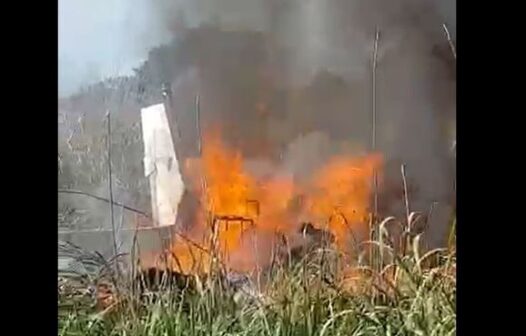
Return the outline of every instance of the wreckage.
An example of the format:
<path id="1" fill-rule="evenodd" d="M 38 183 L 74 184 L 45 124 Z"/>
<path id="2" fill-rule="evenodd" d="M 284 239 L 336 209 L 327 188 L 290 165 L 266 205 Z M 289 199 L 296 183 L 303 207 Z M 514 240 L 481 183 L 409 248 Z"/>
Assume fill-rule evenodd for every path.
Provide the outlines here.
<path id="1" fill-rule="evenodd" d="M 139 261 L 145 269 L 170 267 L 174 270 L 192 272 L 189 266 L 195 255 L 208 262 L 206 255 L 214 247 L 232 252 L 231 265 L 245 270 L 255 265 L 262 258 L 271 259 L 272 252 L 271 241 L 280 242 L 282 237 L 275 238 L 277 232 L 289 237 L 293 248 L 312 243 L 313 229 L 330 231 L 334 244 L 341 248 L 345 245 L 350 225 L 362 238 L 367 228 L 371 191 L 367 183 L 373 170 L 384 168 L 382 155 L 371 155 L 365 148 L 351 149 L 343 154 L 330 151 L 335 148 L 367 143 L 370 138 L 368 126 L 370 119 L 366 96 L 370 86 L 359 78 L 349 78 L 328 69 L 317 69 L 311 78 L 294 85 L 287 82 L 290 58 L 295 61 L 296 55 L 283 52 L 273 44 L 272 34 L 257 32 L 227 31 L 210 27 L 188 29 L 177 48 L 155 53 L 143 69 L 157 70 L 137 77 L 155 77 L 152 98 L 141 104 L 141 124 L 144 148 L 144 173 L 150 184 L 151 216 L 140 216 L 141 223 L 137 235 L 134 228 L 127 227 L 122 233 L 126 242 L 120 252 L 130 252 L 136 242 L 139 247 Z M 391 181 L 395 186 L 392 197 L 386 193 L 380 196 L 379 213 L 394 214 L 390 200 L 401 196 L 399 165 L 397 161 L 391 172 Z M 210 135 L 210 126 L 215 123 L 223 127 L 222 142 Z M 258 248 L 247 247 L 251 230 L 261 235 Z M 383 70 L 398 69 L 397 62 L 406 60 L 395 55 L 387 58 L 395 61 L 394 65 L 382 64 Z M 110 245 L 109 240 L 99 237 L 89 239 L 97 247 Z M 307 195 L 305 203 L 294 210 L 294 201 L 302 192 Z M 392 100 L 387 91 L 379 99 L 386 107 Z M 215 181 L 199 181 L 204 169 Z M 383 142 L 390 144 L 391 129 L 386 127 Z M 427 172 L 416 177 L 421 181 L 435 181 L 425 176 L 435 176 Z M 401 123 L 395 114 L 390 114 L 393 120 L 386 119 L 384 124 Z M 216 239 L 225 246 L 215 246 L 201 236 L 206 233 L 208 240 Z M 253 170 L 242 166 L 256 160 Z M 161 81 L 165 81 L 161 96 L 157 91 Z M 422 193 L 436 197 L 430 187 Z M 208 196 L 216 203 L 213 207 L 206 204 Z M 284 169 L 293 176 L 278 176 Z M 214 155 L 222 159 L 215 163 L 209 158 Z M 175 255 L 177 260 L 168 261 L 166 255 Z M 396 155 L 386 153 L 386 160 L 392 160 Z M 311 223 L 303 231 L 301 223 Z M 163 65 L 156 69 L 155 59 Z M 404 104 L 399 110 L 409 110 Z M 408 146 L 419 141 L 407 141 Z M 171 60 L 165 65 L 161 59 Z M 435 210 L 432 217 L 438 218 Z"/>

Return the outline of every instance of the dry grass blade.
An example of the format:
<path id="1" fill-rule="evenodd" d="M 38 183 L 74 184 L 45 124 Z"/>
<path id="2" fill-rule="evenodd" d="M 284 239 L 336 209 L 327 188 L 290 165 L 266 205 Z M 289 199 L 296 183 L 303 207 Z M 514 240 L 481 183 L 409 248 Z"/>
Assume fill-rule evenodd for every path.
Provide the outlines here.
<path id="1" fill-rule="evenodd" d="M 412 245 L 413 257 L 416 262 L 415 263 L 416 269 L 419 275 L 420 273 L 421 275 L 422 270 L 421 266 L 419 262 L 420 258 L 420 242 L 421 236 L 419 233 L 412 241 Z"/>
<path id="2" fill-rule="evenodd" d="M 451 51 L 456 61 L 457 56 L 456 51 L 456 50 L 455 46 L 452 40 L 448 29 L 445 23 L 442 25 L 444 30 L 446 34 L 446 37 L 450 46 Z"/>
<path id="3" fill-rule="evenodd" d="M 384 239 L 388 239 L 389 245 L 387 246 L 393 247 L 393 243 L 389 238 L 389 233 L 386 227 L 389 223 L 395 222 L 396 224 L 396 218 L 391 216 L 392 217 L 388 217 L 381 222 L 379 226 L 379 244 L 384 247 Z M 380 260 L 379 262 L 380 268 L 383 267 L 384 263 L 384 252 L 383 248 L 380 248 Z"/>
<path id="4" fill-rule="evenodd" d="M 383 244 L 382 244 L 378 241 L 374 241 L 368 240 L 360 243 L 359 245 L 362 246 L 370 245 L 375 246 L 379 248 L 384 248 L 394 255 L 395 253 L 394 249 L 390 246 Z"/>
<path id="5" fill-rule="evenodd" d="M 403 186 L 404 197 L 404 201 L 406 213 L 406 218 L 408 227 L 407 230 L 410 231 L 411 227 L 410 228 L 411 223 L 410 212 L 409 198 L 408 191 L 407 180 L 406 173 L 406 169 L 404 164 L 402 164 L 401 167 L 401 171 Z"/>
<path id="6" fill-rule="evenodd" d="M 322 328 L 321 327 L 320 336 L 326 335 L 325 334 L 327 329 L 337 318 L 356 312 L 352 309 L 348 309 L 350 310 L 345 310 L 335 315 L 326 321 Z"/>
<path id="7" fill-rule="evenodd" d="M 418 260 L 418 264 L 421 265 L 433 257 L 448 252 L 448 249 L 444 248 L 438 248 L 427 252 L 421 257 Z"/>

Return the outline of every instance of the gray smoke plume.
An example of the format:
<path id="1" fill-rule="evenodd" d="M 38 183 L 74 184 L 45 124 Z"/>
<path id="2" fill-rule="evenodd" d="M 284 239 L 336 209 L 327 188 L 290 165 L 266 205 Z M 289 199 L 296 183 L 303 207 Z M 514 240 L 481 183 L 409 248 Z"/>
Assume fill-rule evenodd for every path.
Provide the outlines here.
<path id="1" fill-rule="evenodd" d="M 399 189 L 402 184 L 399 164 L 405 163 L 411 190 L 411 210 L 425 211 L 436 201 L 429 237 L 430 246 L 440 244 L 445 236 L 447 219 L 454 201 L 454 160 L 449 150 L 454 139 L 456 87 L 455 63 L 443 29 L 445 23 L 455 37 L 455 1 L 407 0 L 164 0 L 156 3 L 159 19 L 180 43 L 175 51 L 178 56 L 164 62 L 175 62 L 172 83 L 175 110 L 182 132 L 182 142 L 187 155 L 195 154 L 194 145 L 197 141 L 194 96 L 200 94 L 201 128 L 221 124 L 228 141 L 245 152 L 248 157 L 279 160 L 298 176 L 307 175 L 325 162 L 329 153 L 338 153 L 345 142 L 360 151 L 371 150 L 372 116 L 372 57 L 376 28 L 380 31 L 376 79 L 376 151 L 383 153 L 387 162 L 384 189 Z M 379 196 L 382 213 L 399 215 L 403 213 L 402 200 L 388 196 L 389 190 Z"/>

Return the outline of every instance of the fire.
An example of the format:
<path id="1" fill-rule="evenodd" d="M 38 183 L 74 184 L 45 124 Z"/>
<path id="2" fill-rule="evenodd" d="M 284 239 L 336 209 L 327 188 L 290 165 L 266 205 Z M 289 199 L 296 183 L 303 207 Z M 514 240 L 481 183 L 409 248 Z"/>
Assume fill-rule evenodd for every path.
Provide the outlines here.
<path id="1" fill-rule="evenodd" d="M 337 156 L 331 160 L 311 178 L 311 182 L 301 186 L 295 183 L 292 176 L 283 176 L 262 180 L 250 175 L 244 168 L 243 158 L 240 152 L 230 149 L 223 143 L 219 132 L 210 132 L 203 139 L 202 156 L 200 160 L 193 159 L 186 162 L 193 184 L 192 189 L 200 195 L 201 207 L 187 237 L 196 243 L 190 243 L 181 238 L 174 240 L 171 254 L 175 257 L 171 266 L 183 273 L 202 271 L 206 272 L 210 264 L 210 254 L 212 250 L 220 254 L 227 267 L 240 271 L 249 271 L 255 267 L 267 264 L 270 260 L 272 237 L 277 233 L 287 235 L 296 232 L 301 225 L 300 218 L 307 219 L 318 229 L 327 229 L 335 238 L 336 247 L 344 252 L 349 252 L 349 236 L 355 235 L 366 227 L 372 189 L 372 180 L 374 172 L 380 167 L 382 160 L 380 155 L 372 155 L 356 158 Z M 304 203 L 298 203 L 297 199 L 303 199 Z"/>
<path id="2" fill-rule="evenodd" d="M 370 197 L 372 193 L 372 184 L 374 173 L 378 168 L 381 162 L 381 155 L 370 155 L 360 158 L 337 157 L 330 161 L 313 179 L 312 190 L 308 199 L 308 212 L 312 217 L 313 225 L 320 229 L 327 228 L 334 236 L 338 247 L 345 251 L 350 244 L 349 239 L 355 239 L 365 231 L 369 212 Z"/>
<path id="3" fill-rule="evenodd" d="M 216 134 L 205 137 L 204 141 L 203 154 L 205 192 L 203 201 L 207 203 L 207 210 L 217 216 L 223 216 L 236 215 L 250 217 L 247 202 L 255 197 L 256 186 L 256 182 L 243 171 L 243 161 L 240 153 L 228 150 Z"/>

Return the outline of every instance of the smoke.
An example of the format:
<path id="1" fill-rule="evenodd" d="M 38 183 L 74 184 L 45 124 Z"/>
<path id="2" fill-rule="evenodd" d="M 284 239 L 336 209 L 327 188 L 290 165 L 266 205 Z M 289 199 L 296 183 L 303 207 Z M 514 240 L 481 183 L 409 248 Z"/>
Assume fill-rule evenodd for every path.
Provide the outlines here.
<path id="1" fill-rule="evenodd" d="M 145 57 L 149 49 L 158 44 L 166 41 L 170 35 L 163 25 L 158 25 L 157 10 L 151 7 L 151 0 L 113 0 L 109 2 L 104 0 L 58 0 L 58 21 L 59 91 L 60 96 L 66 97 L 77 92 L 80 88 L 90 85 L 110 76 L 119 76 L 132 74 L 132 69 L 138 65 Z"/>
<path id="2" fill-rule="evenodd" d="M 90 250 L 98 251 L 105 256 L 110 257 L 114 255 L 113 246 L 112 225 L 110 213 L 110 207 L 108 202 L 103 201 L 82 195 L 68 194 L 59 194 L 59 207 L 66 207 L 70 209 L 75 209 L 75 213 L 70 214 L 69 227 L 59 234 L 60 240 L 70 241 Z M 114 206 L 114 222 L 116 233 L 116 240 L 118 251 L 129 251 L 131 242 L 130 235 L 122 231 L 127 230 L 132 233 L 135 223 L 135 215 L 118 206 Z M 113 192 L 114 200 L 123 204 L 133 204 L 132 200 L 133 198 L 129 191 L 122 187 L 114 185 Z M 98 186 L 94 185 L 90 188 L 85 188 L 85 192 L 109 200 L 108 181 L 102 181 Z"/>
<path id="3" fill-rule="evenodd" d="M 182 42 L 179 47 L 183 57 L 177 58 L 177 77 L 172 80 L 177 117 L 183 134 L 182 139 L 187 155 L 196 154 L 192 144 L 196 143 L 194 95 L 200 94 L 201 125 L 203 129 L 221 123 L 228 142 L 244 151 L 247 156 L 278 160 L 298 178 L 309 175 L 333 153 L 371 151 L 372 116 L 372 59 L 375 31 L 380 30 L 378 49 L 376 87 L 376 150 L 382 153 L 387 161 L 385 185 L 399 187 L 402 183 L 400 164 L 406 164 L 408 177 L 413 190 L 410 196 L 412 210 L 425 212 L 434 201 L 444 206 L 436 208 L 429 240 L 431 245 L 439 244 L 443 239 L 453 194 L 454 162 L 449 152 L 454 134 L 456 78 L 454 64 L 442 26 L 446 22 L 455 37 L 455 1 L 409 0 L 394 1 L 382 0 L 166 0 L 156 2 L 155 12 L 165 29 Z M 402 201 L 380 196 L 380 205 L 387 214 L 403 213 Z"/>

